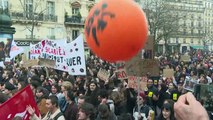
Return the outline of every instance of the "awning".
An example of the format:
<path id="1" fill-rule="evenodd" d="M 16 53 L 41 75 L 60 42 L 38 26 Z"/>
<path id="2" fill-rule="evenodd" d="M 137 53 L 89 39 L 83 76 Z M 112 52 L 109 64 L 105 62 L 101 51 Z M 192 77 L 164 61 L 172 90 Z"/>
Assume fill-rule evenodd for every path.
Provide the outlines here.
<path id="1" fill-rule="evenodd" d="M 194 49 L 204 49 L 204 46 L 198 46 L 200 45 L 195 46 L 197 45 L 193 45 L 189 47 L 192 47 Z"/>

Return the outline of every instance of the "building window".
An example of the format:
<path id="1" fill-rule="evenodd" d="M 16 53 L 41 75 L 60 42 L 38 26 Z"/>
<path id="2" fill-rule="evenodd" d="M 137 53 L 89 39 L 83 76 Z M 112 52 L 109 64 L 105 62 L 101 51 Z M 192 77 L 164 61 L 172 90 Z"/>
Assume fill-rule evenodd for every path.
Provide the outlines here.
<path id="1" fill-rule="evenodd" d="M 186 43 L 186 39 L 183 39 L 183 43 Z"/>
<path id="2" fill-rule="evenodd" d="M 179 39 L 177 37 L 176 39 L 176 43 L 178 44 L 179 43 Z"/>
<path id="3" fill-rule="evenodd" d="M 185 20 L 183 24 L 185 28 L 186 25 L 186 21 Z"/>
<path id="4" fill-rule="evenodd" d="M 26 0 L 25 9 L 26 9 L 26 13 L 27 17 L 28 17 L 32 16 L 33 12 L 33 0 Z"/>
<path id="5" fill-rule="evenodd" d="M 194 27 L 194 22 L 192 20 L 191 25 L 191 27 Z"/>
<path id="6" fill-rule="evenodd" d="M 199 27 L 201 27 L 201 23 L 199 21 L 198 26 Z"/>
<path id="7" fill-rule="evenodd" d="M 80 8 L 79 7 L 75 7 L 73 8 L 72 9 L 72 15 L 78 15 L 80 12 Z"/>
<path id="8" fill-rule="evenodd" d="M 54 2 L 52 2 L 48 1 L 47 4 L 47 8 L 48 12 L 47 10 L 48 14 L 49 15 L 55 15 L 55 6 Z"/>
<path id="9" fill-rule="evenodd" d="M 50 39 L 55 39 L 55 29 L 53 28 L 49 28 L 48 31 L 48 36 L 46 36 Z"/>
<path id="10" fill-rule="evenodd" d="M 200 35 L 201 34 L 201 30 L 198 30 L 198 34 Z"/>
<path id="11" fill-rule="evenodd" d="M 191 16 L 192 20 L 194 17 L 193 13 Z"/>
<path id="12" fill-rule="evenodd" d="M 186 29 L 183 29 L 183 34 L 186 35 Z"/>
<path id="13" fill-rule="evenodd" d="M 0 0 L 0 9 L 4 9 L 2 10 L 8 9 L 8 0 Z"/>
<path id="14" fill-rule="evenodd" d="M 72 40 L 74 40 L 78 37 L 79 33 L 79 30 L 72 30 Z"/>
<path id="15" fill-rule="evenodd" d="M 201 42 L 202 41 L 198 40 L 198 44 L 201 44 Z"/>
<path id="16" fill-rule="evenodd" d="M 192 45 L 194 42 L 192 38 L 191 41 Z"/>

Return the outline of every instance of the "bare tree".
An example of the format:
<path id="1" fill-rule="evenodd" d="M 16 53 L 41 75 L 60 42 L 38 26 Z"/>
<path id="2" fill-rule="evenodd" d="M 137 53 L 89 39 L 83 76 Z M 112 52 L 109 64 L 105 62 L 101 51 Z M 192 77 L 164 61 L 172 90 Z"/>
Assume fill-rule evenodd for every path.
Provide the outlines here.
<path id="1" fill-rule="evenodd" d="M 165 42 L 166 50 L 168 45 L 168 40 L 176 34 L 173 33 L 177 33 L 179 30 L 180 24 L 179 26 L 179 21 L 183 16 L 183 14 L 178 14 L 178 12 L 176 12 L 174 8 L 174 4 L 170 4 L 170 3 L 164 0 L 145 0 L 145 2 L 143 4 L 143 9 L 146 14 L 149 26 L 149 31 L 150 35 L 154 36 L 155 46 L 155 51 L 156 51 L 158 44 L 160 40 L 164 40 Z"/>
<path id="2" fill-rule="evenodd" d="M 31 6 L 27 6 L 26 4 L 26 0 L 19 0 L 20 3 L 23 9 L 24 13 L 24 19 L 25 17 L 27 21 L 30 21 L 26 24 L 25 25 L 25 29 L 27 29 L 30 33 L 30 38 L 33 42 L 34 38 L 35 40 L 34 33 L 35 28 L 38 24 L 40 20 L 41 22 L 44 18 L 44 14 L 47 9 L 46 6 L 44 9 L 42 3 L 44 3 L 43 0 L 30 0 L 28 1 L 32 1 L 32 5 Z"/>

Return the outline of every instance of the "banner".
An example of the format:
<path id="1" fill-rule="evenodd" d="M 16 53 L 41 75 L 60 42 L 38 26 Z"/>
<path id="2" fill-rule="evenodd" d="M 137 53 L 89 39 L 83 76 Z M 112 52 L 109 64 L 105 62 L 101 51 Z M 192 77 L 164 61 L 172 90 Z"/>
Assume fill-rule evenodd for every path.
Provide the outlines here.
<path id="1" fill-rule="evenodd" d="M 30 59 L 36 59 L 40 57 L 41 51 L 42 49 L 41 42 L 38 43 L 34 45 L 30 43 Z"/>
<path id="2" fill-rule="evenodd" d="M 47 59 L 55 61 L 55 66 L 52 66 L 56 69 L 63 71 L 69 72 L 69 74 L 74 75 L 86 75 L 86 70 L 85 59 L 84 50 L 83 35 L 81 34 L 80 36 L 75 39 L 77 40 L 75 40 L 70 43 L 66 43 L 65 40 L 49 40 L 47 39 L 43 40 L 35 45 L 31 45 L 30 50 L 30 57 L 31 59 L 35 59 L 40 58 Z M 50 66 L 51 64 L 47 65 Z"/>
<path id="3" fill-rule="evenodd" d="M 11 46 L 10 55 L 10 60 L 17 56 L 19 54 L 23 53 L 24 51 L 24 50 L 22 47 L 18 47 L 13 39 Z"/>
<path id="4" fill-rule="evenodd" d="M 60 46 L 66 45 L 66 40 L 63 39 L 59 40 L 54 40 L 42 39 L 44 40 L 40 40 L 42 41 L 36 44 L 30 44 L 30 59 L 37 59 L 42 56 L 41 55 L 41 54 L 44 49 L 44 48 L 46 44 L 46 42 L 51 41 L 48 43 L 56 46 L 57 44 L 57 46 L 62 45 Z"/>
<path id="5" fill-rule="evenodd" d="M 66 51 L 65 50 L 66 54 L 66 58 L 65 56 L 66 60 L 65 58 L 66 64 L 64 64 L 68 67 L 68 71 L 70 75 L 86 75 L 86 66 L 85 62 L 84 45 L 83 36 L 82 34 L 78 36 L 75 40 L 70 43 L 67 44 Z"/>
<path id="6" fill-rule="evenodd" d="M 35 114 L 38 116 L 40 116 L 40 114 L 35 101 L 34 96 L 30 87 L 30 85 L 29 85 L 22 90 L 16 94 L 11 98 L 7 101 L 1 105 L 0 106 L 0 119 L 3 120 L 11 120 L 16 117 L 21 117 L 22 119 L 23 120 L 29 120 L 30 115 L 29 114 L 26 109 L 27 105 L 33 106 L 32 107 L 34 110 L 35 108 Z"/>

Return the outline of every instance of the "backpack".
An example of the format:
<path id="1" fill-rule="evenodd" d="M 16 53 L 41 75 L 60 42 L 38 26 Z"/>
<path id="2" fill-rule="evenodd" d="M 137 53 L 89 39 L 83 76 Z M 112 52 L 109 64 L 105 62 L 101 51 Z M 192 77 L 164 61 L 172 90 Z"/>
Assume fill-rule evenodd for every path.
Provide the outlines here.
<path id="1" fill-rule="evenodd" d="M 64 115 L 62 114 L 64 113 L 60 112 L 54 117 L 54 120 L 56 120 L 60 117 Z"/>

